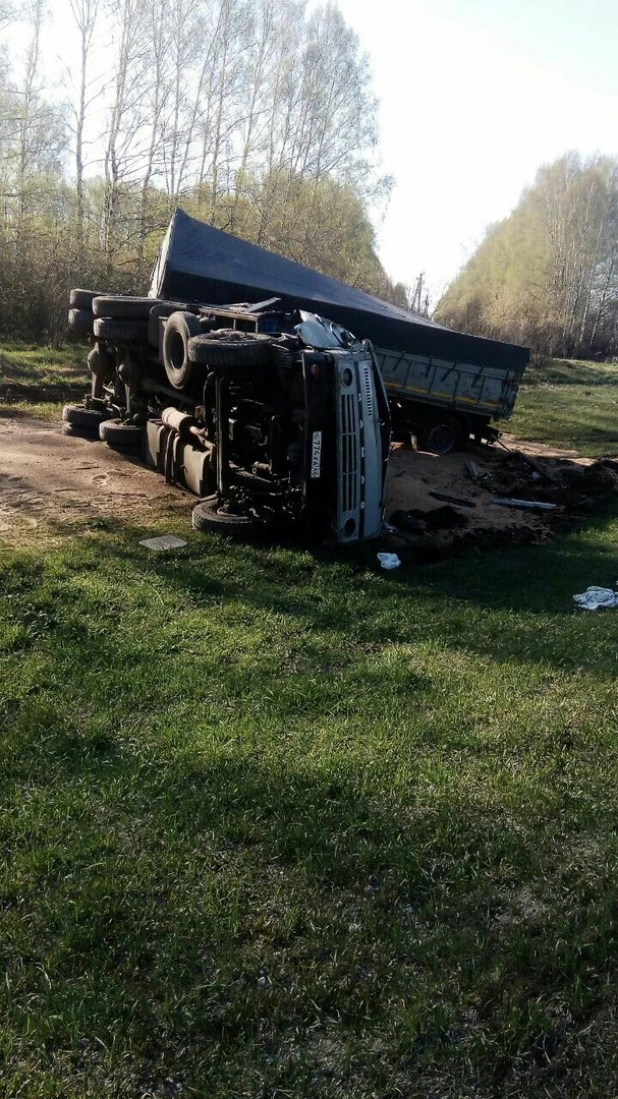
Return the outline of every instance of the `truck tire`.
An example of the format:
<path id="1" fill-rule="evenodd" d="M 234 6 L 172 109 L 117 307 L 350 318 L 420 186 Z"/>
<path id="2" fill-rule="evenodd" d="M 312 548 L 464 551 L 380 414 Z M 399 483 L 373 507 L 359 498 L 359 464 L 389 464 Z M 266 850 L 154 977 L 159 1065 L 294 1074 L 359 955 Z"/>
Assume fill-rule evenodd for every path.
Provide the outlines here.
<path id="1" fill-rule="evenodd" d="M 78 336 L 85 336 L 92 335 L 94 319 L 92 312 L 88 309 L 84 308 L 71 308 L 68 315 L 68 331 L 71 335 Z"/>
<path id="2" fill-rule="evenodd" d="M 217 494 L 206 498 L 195 506 L 192 513 L 192 528 L 198 531 L 243 538 L 248 540 L 263 537 L 269 525 L 254 516 L 234 514 L 223 509 L 219 510 Z"/>
<path id="3" fill-rule="evenodd" d="M 148 336 L 149 342 L 157 351 L 159 347 L 159 322 L 160 318 L 168 318 L 175 312 L 182 312 L 187 311 L 187 303 L 173 302 L 158 304 L 154 305 L 150 312 L 148 320 L 148 325 L 149 331 Z"/>
<path id="4" fill-rule="evenodd" d="M 90 428 L 80 427 L 64 421 L 61 425 L 61 435 L 79 438 L 89 441 L 93 441 L 98 437 Z"/>
<path id="5" fill-rule="evenodd" d="M 417 437 L 419 449 L 426 450 L 439 455 L 445 455 L 464 448 L 465 440 L 465 431 L 461 419 L 455 415 L 447 413 L 431 416 L 418 425 Z"/>
<path id="6" fill-rule="evenodd" d="M 98 410 L 86 408 L 80 405 L 64 405 L 62 412 L 62 419 L 64 423 L 91 433 L 95 436 L 98 436 L 100 423 L 105 419 L 104 414 Z"/>
<path id="7" fill-rule="evenodd" d="M 99 428 L 99 438 L 113 449 L 132 450 L 139 449 L 143 442 L 144 432 L 142 428 L 135 425 L 125 423 L 117 419 L 101 421 Z"/>
<path id="8" fill-rule="evenodd" d="M 270 362 L 272 354 L 271 350 L 272 338 L 264 333 L 238 333 L 233 330 L 221 330 L 221 336 L 214 331 L 206 335 L 196 335 L 189 342 L 189 354 L 191 361 L 202 365 L 214 367 L 255 366 Z"/>
<path id="9" fill-rule="evenodd" d="M 70 296 L 69 301 L 70 307 L 78 309 L 85 309 L 91 313 L 93 300 L 100 295 L 100 292 L 77 288 L 70 291 Z"/>
<path id="10" fill-rule="evenodd" d="M 154 306 L 161 303 L 160 299 L 135 297 L 118 295 L 118 296 L 99 295 L 92 301 L 92 310 L 95 316 L 107 318 L 116 318 L 142 320 L 147 320 L 151 310 Z"/>
<path id="11" fill-rule="evenodd" d="M 163 360 L 168 380 L 175 389 L 182 390 L 187 385 L 193 369 L 193 361 L 189 356 L 189 346 L 201 331 L 199 318 L 192 313 L 181 311 L 176 311 L 169 317 L 165 326 L 163 341 Z"/>
<path id="12" fill-rule="evenodd" d="M 95 317 L 94 322 L 94 335 L 102 341 L 114 344 L 121 344 L 139 342 L 148 342 L 148 324 L 146 320 L 128 320 L 105 317 Z"/>

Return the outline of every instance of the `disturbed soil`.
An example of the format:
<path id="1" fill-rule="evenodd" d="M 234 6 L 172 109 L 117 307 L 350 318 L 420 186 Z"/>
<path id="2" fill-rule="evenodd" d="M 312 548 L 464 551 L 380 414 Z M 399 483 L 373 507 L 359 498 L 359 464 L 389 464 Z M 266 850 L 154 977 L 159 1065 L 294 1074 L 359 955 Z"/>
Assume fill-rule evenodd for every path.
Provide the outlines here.
<path id="1" fill-rule="evenodd" d="M 389 466 L 386 517 L 392 528 L 390 538 L 395 549 L 397 544 L 442 549 L 465 545 L 499 545 L 511 543 L 540 543 L 551 539 L 560 531 L 580 528 L 618 499 L 618 461 L 580 458 L 575 451 L 562 451 L 541 445 L 524 444 L 505 436 L 504 444 L 491 447 L 471 447 L 465 452 L 440 457 L 395 445 Z M 511 507 L 494 501 L 508 498 L 524 501 L 533 507 Z M 551 511 L 533 505 L 553 504 Z M 448 500 L 436 498 L 435 493 L 453 498 Z"/>
<path id="2" fill-rule="evenodd" d="M 409 548 L 431 556 L 466 545 L 494 545 L 547 541 L 559 531 L 581 526 L 618 498 L 618 461 L 579 458 L 575 452 L 519 443 L 506 437 L 507 447 L 473 447 L 466 452 L 440 457 L 396 445 L 390 460 L 386 516 L 392 528 L 385 541 L 395 550 Z M 18 543 L 35 529 L 39 538 L 46 540 L 80 523 L 85 526 L 110 517 L 154 527 L 164 515 L 180 515 L 189 525 L 194 496 L 168 483 L 140 460 L 114 452 L 101 442 L 61 435 L 60 426 L 17 416 L 0 419 L 0 537 L 6 544 Z M 551 511 L 516 509 L 494 503 L 496 497 L 510 497 L 558 505 Z M 439 493 L 453 499 L 438 499 L 431 493 Z"/>
<path id="3" fill-rule="evenodd" d="M 62 435 L 59 426 L 21 418 L 0 418 L 0 540 L 10 544 L 20 543 L 28 531 L 30 541 L 34 529 L 41 540 L 46 540 L 80 523 L 86 526 L 100 519 L 119 517 L 130 523 L 153 525 L 166 513 L 185 513 L 189 524 L 194 500 L 185 492 L 169 484 L 141 461 L 114 452 L 102 442 Z"/>

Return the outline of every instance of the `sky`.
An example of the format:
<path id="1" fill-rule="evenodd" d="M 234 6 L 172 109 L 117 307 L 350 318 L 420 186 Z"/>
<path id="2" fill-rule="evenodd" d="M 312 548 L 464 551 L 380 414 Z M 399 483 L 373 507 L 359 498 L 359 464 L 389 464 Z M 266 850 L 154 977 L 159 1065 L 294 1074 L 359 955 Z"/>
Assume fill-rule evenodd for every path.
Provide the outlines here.
<path id="1" fill-rule="evenodd" d="M 423 270 L 434 301 L 478 245 L 488 225 L 507 216 L 541 164 L 550 162 L 571 148 L 588 155 L 598 152 L 618 155 L 618 0 L 378 0 L 337 0 L 347 22 L 353 26 L 371 59 L 375 90 L 381 102 L 381 168 L 396 177 L 396 186 L 386 217 L 378 229 L 379 255 L 390 276 L 411 286 Z"/>

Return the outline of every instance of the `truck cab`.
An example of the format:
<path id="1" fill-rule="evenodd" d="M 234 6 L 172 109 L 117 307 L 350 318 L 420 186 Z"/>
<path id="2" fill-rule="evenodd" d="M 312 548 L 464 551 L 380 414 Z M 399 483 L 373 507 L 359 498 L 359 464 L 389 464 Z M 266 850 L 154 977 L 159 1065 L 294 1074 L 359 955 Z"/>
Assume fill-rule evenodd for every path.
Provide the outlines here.
<path id="1" fill-rule="evenodd" d="M 119 339 L 113 339 L 114 319 L 94 324 L 94 333 L 107 332 L 109 338 L 96 340 L 97 360 L 108 365 L 95 379 L 88 405 L 103 415 L 101 438 L 115 429 L 107 421 L 140 430 L 145 438 L 147 461 L 170 480 L 180 482 L 202 498 L 192 515 L 195 528 L 247 534 L 293 524 L 323 541 L 347 544 L 378 537 L 382 528 L 386 475 L 390 444 L 390 413 L 385 388 L 371 343 L 359 341 L 343 328 L 304 310 L 283 310 L 276 299 L 256 304 L 217 305 L 154 301 L 147 315 L 147 340 L 126 339 L 129 328 L 118 325 Z M 113 312 L 115 299 L 105 298 L 106 308 Z"/>

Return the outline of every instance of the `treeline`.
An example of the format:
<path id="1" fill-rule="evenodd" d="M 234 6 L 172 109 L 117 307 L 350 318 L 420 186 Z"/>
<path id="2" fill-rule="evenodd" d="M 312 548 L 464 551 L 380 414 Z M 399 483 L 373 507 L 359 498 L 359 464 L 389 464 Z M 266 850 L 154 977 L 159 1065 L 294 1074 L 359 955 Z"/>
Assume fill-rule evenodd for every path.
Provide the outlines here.
<path id="1" fill-rule="evenodd" d="M 65 327 L 68 287 L 81 285 L 121 292 L 144 292 L 165 227 L 176 205 L 219 227 L 405 305 L 406 288 L 391 284 L 377 258 L 370 212 L 387 196 L 392 181 L 376 174 L 377 110 L 366 57 L 335 4 L 329 3 L 308 15 L 303 0 L 70 0 L 74 36 L 62 94 L 52 94 L 44 79 L 46 51 L 58 51 L 52 15 L 41 0 L 33 0 L 21 32 L 26 45 L 23 62 L 11 70 L 6 49 L 0 58 L 0 332 L 60 340 Z"/>
<path id="2" fill-rule="evenodd" d="M 532 187 L 524 193 L 514 212 L 505 220 L 491 227 L 479 248 L 449 288 L 436 310 L 436 319 L 461 330 L 529 345 L 543 354 L 565 357 L 610 357 L 618 354 L 618 160 L 602 155 L 586 160 L 571 152 L 550 165 L 541 168 Z"/>

